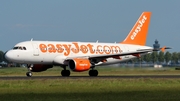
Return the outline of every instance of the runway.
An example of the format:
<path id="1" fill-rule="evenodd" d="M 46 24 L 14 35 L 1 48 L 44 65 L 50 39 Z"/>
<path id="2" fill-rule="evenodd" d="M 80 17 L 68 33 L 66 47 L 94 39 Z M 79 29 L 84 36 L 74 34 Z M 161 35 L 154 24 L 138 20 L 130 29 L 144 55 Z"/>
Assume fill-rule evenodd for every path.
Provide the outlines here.
<path id="1" fill-rule="evenodd" d="M 1 75 L 0 80 L 21 80 L 36 79 L 132 79 L 147 78 L 151 78 L 155 79 L 159 78 L 163 78 L 167 79 L 165 78 L 172 79 L 177 78 L 177 79 L 179 78 L 180 80 L 180 75 L 127 75 L 125 76 L 99 76 L 95 77 L 85 76 L 71 76 L 67 77 L 57 76 L 35 76 L 31 77 L 21 76 L 2 76 Z"/>

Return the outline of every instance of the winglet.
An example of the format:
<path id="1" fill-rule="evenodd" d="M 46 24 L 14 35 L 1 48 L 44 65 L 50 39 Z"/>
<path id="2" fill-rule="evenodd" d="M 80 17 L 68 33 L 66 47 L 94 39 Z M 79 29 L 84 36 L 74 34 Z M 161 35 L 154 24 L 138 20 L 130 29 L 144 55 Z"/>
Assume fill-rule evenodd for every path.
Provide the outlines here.
<path id="1" fill-rule="evenodd" d="M 123 42 L 120 43 L 124 44 L 128 44 L 143 45 L 143 47 L 146 43 L 146 39 L 148 32 L 148 28 L 150 21 L 151 12 L 143 12 L 137 21 L 128 35 Z"/>
<path id="2" fill-rule="evenodd" d="M 160 49 L 163 53 L 165 51 L 166 47 L 166 46 L 165 46 Z"/>

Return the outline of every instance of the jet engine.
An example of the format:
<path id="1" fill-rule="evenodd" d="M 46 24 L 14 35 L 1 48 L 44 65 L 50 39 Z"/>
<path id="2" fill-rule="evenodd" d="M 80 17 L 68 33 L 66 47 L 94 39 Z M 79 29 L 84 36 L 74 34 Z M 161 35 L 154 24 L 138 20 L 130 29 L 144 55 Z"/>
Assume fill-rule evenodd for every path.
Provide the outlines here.
<path id="1" fill-rule="evenodd" d="M 90 61 L 89 60 L 89 59 L 75 58 L 76 59 L 69 60 L 69 61 L 68 65 L 71 70 L 79 72 L 84 71 L 86 71 L 90 69 L 91 65 Z"/>
<path id="2" fill-rule="evenodd" d="M 32 68 L 31 69 L 32 72 L 37 72 L 46 71 L 48 69 L 53 67 L 53 65 L 49 65 L 39 64 L 34 64 Z"/>

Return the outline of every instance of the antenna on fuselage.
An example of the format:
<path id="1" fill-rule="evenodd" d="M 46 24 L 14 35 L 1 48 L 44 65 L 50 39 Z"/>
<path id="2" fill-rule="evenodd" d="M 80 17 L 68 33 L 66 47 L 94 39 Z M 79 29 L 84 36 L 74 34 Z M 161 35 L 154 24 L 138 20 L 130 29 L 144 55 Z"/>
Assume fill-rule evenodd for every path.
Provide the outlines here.
<path id="1" fill-rule="evenodd" d="M 33 38 L 31 38 L 31 41 L 33 41 Z"/>
<path id="2" fill-rule="evenodd" d="M 98 43 L 98 40 L 95 42 Z"/>

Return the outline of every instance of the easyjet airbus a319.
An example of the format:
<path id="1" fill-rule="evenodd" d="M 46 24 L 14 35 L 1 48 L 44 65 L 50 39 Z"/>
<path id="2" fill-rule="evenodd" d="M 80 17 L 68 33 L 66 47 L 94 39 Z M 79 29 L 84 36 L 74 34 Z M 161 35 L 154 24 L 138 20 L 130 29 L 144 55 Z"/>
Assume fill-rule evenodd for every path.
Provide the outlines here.
<path id="1" fill-rule="evenodd" d="M 147 34 L 148 32 L 148 28 L 150 21 L 151 12 L 143 12 L 128 35 L 122 42 L 116 43 L 110 43 L 88 42 L 75 42 L 53 41 L 32 41 L 34 40 L 29 41 L 21 42 L 15 45 L 13 49 L 9 50 L 5 55 L 5 58 L 10 61 L 17 63 L 20 63 L 27 64 L 28 72 L 25 74 L 30 77 L 32 76 L 32 72 L 39 72 L 47 70 L 48 68 L 52 68 L 55 64 L 63 68 L 61 72 L 62 77 L 63 76 L 70 76 L 70 71 L 81 72 L 89 70 L 89 76 L 98 76 L 98 72 L 95 68 L 95 66 L 118 63 L 129 60 L 131 59 L 140 57 L 141 55 L 150 53 L 155 50 L 151 47 L 147 46 L 145 46 Z M 69 67 L 69 70 L 66 68 Z"/>

